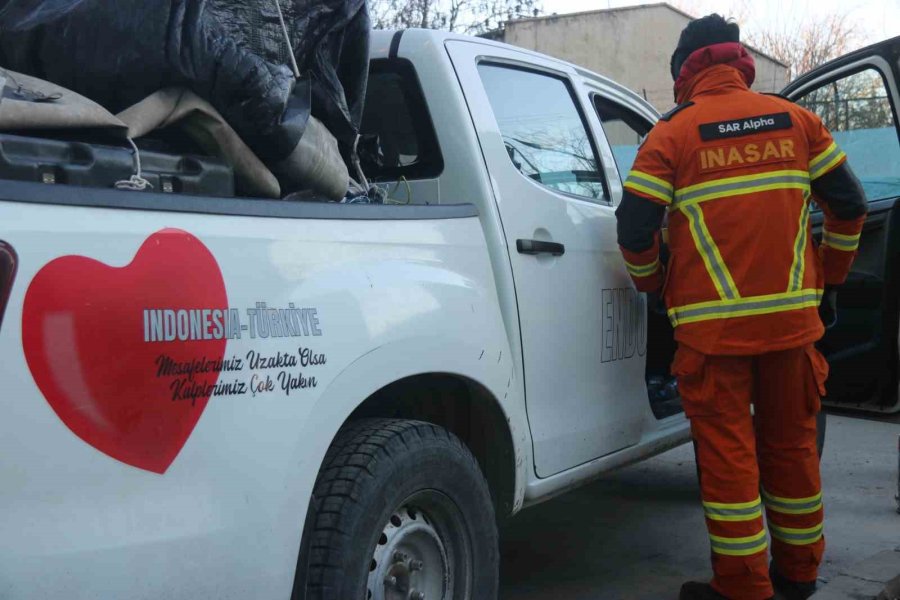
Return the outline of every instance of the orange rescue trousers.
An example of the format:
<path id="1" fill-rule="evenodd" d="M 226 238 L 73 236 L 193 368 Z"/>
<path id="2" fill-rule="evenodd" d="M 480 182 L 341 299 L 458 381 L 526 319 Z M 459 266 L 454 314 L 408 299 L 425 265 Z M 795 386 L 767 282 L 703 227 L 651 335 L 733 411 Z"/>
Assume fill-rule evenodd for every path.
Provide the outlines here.
<path id="1" fill-rule="evenodd" d="M 712 585 L 719 593 L 733 600 L 763 600 L 774 595 L 768 572 L 768 538 L 761 511 L 764 505 L 775 567 L 788 580 L 815 581 L 824 550 L 822 497 L 816 439 L 816 420 L 828 370 L 827 362 L 812 345 L 754 356 L 708 356 L 681 345 L 672 368 L 678 380 L 686 415 L 690 418 L 699 469 L 703 505 L 710 539 L 714 577 Z"/>

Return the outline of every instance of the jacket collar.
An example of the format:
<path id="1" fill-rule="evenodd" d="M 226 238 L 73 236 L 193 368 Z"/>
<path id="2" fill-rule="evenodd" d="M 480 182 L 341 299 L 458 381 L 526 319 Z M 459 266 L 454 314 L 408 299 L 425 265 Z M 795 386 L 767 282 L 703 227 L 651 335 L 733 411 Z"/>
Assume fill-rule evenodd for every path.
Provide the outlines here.
<path id="1" fill-rule="evenodd" d="M 684 103 L 696 95 L 728 89 L 748 89 L 755 79 L 755 65 L 752 57 L 740 43 L 722 43 L 704 47 L 694 52 L 685 60 L 675 84 L 676 103 Z"/>

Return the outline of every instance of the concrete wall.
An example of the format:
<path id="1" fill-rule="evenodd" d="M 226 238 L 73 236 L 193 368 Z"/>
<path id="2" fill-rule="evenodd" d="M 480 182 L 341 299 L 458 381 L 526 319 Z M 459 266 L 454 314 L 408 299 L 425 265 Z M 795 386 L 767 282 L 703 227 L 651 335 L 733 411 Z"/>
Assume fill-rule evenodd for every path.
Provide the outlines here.
<path id="1" fill-rule="evenodd" d="M 691 18 L 667 5 L 660 4 L 633 8 L 625 8 L 519 20 L 508 22 L 500 39 L 506 43 L 530 49 L 577 64 L 611 78 L 644 95 L 659 111 L 666 111 L 674 105 L 671 76 L 669 70 L 669 61 L 681 31 Z M 779 92 L 787 83 L 787 69 L 782 65 L 751 50 L 757 67 L 756 84 L 752 87 L 758 91 Z"/>

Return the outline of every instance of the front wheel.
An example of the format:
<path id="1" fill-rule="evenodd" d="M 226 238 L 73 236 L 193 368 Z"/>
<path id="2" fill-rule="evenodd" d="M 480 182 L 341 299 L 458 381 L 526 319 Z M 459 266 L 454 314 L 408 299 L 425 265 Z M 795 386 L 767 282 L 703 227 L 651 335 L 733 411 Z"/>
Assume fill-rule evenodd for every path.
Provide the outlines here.
<path id="1" fill-rule="evenodd" d="M 489 488 L 474 457 L 455 435 L 440 427 L 419 421 L 388 419 L 366 419 L 349 424 L 338 435 L 327 454 L 316 484 L 299 565 L 295 597 L 317 600 L 476 600 L 497 598 L 499 554 L 497 532 Z"/>

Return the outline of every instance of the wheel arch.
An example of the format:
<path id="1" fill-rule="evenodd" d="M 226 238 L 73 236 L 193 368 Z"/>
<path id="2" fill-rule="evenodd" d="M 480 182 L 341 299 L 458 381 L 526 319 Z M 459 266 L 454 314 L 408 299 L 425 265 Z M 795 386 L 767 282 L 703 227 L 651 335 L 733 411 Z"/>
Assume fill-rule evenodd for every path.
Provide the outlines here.
<path id="1" fill-rule="evenodd" d="M 515 502 L 516 468 L 515 448 L 509 421 L 496 397 L 485 387 L 473 379 L 457 374 L 432 372 L 410 376 L 388 384 L 367 397 L 347 419 L 344 424 L 357 419 L 377 417 L 420 420 L 443 427 L 456 435 L 474 455 L 488 482 L 498 520 L 513 515 Z"/>

